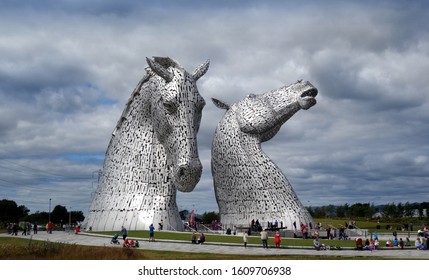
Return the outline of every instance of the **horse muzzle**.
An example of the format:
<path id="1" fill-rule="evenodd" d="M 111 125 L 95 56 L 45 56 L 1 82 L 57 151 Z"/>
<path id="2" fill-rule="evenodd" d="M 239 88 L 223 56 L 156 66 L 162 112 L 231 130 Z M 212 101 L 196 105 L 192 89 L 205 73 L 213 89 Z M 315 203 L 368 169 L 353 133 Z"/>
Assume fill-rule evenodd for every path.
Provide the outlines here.
<path id="1" fill-rule="evenodd" d="M 182 164 L 177 166 L 174 171 L 174 182 L 177 189 L 182 192 L 192 192 L 195 187 L 199 181 L 201 177 L 202 171 L 202 166 L 200 161 L 197 159 L 187 164 Z"/>

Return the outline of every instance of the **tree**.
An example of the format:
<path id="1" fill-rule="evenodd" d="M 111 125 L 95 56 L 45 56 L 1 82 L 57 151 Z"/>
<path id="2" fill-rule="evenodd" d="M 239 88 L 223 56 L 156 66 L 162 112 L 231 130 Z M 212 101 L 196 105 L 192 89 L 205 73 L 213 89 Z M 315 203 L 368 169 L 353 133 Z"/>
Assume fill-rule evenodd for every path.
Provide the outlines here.
<path id="1" fill-rule="evenodd" d="M 365 206 L 361 203 L 354 203 L 350 208 L 351 216 L 354 217 L 365 217 Z"/>
<path id="2" fill-rule="evenodd" d="M 407 217 L 412 217 L 414 213 L 414 208 L 416 207 L 412 204 L 408 202 L 407 201 L 404 205 L 404 216 Z"/>
<path id="3" fill-rule="evenodd" d="M 214 221 L 216 220 L 219 221 L 219 214 L 213 211 L 211 212 L 204 212 L 202 216 L 202 223 L 205 224 L 210 224 Z"/>
<path id="4" fill-rule="evenodd" d="M 4 199 L 0 201 L 0 221 L 5 222 L 18 222 L 19 220 L 22 216 L 18 207 L 18 206 L 15 201 L 11 200 Z"/>
<path id="5" fill-rule="evenodd" d="M 54 223 L 59 223 L 62 221 L 65 223 L 67 220 L 68 222 L 69 214 L 66 207 L 59 205 L 57 205 L 57 207 L 56 205 L 51 213 L 51 221 Z"/>
<path id="6" fill-rule="evenodd" d="M 72 219 L 71 223 L 75 223 L 84 221 L 85 217 L 82 211 L 72 211 L 71 214 L 71 221 Z"/>
<path id="7" fill-rule="evenodd" d="M 184 220 L 184 221 L 188 219 L 189 215 L 189 211 L 187 210 L 183 210 L 179 212 L 179 214 L 182 220 Z"/>
<path id="8" fill-rule="evenodd" d="M 397 217 L 397 205 L 396 207 L 395 203 L 390 203 L 392 204 L 388 204 L 384 205 L 383 210 L 383 216 L 388 218 L 392 218 Z"/>
<path id="9" fill-rule="evenodd" d="M 421 203 L 418 207 L 418 212 L 419 218 L 422 218 L 424 215 L 424 209 L 422 204 Z"/>
<path id="10" fill-rule="evenodd" d="M 429 206 L 429 202 L 423 202 L 420 204 L 420 208 L 423 210 L 426 209 L 426 213 L 421 213 L 423 214 L 421 215 L 424 216 L 424 214 L 426 214 L 426 217 L 428 217 Z"/>
<path id="11" fill-rule="evenodd" d="M 343 206 L 338 206 L 336 209 L 336 216 L 339 218 L 344 218 L 345 216 L 345 210 Z"/>
<path id="12" fill-rule="evenodd" d="M 47 212 L 40 212 L 38 211 L 34 213 L 27 216 L 27 221 L 32 223 L 36 223 L 41 225 L 45 225 L 47 222 L 49 218 L 49 213 Z"/>
<path id="13" fill-rule="evenodd" d="M 404 216 L 404 212 L 405 208 L 403 204 L 400 201 L 397 206 L 397 217 L 402 217 Z"/>
<path id="14" fill-rule="evenodd" d="M 345 217 L 350 217 L 351 213 L 350 215 L 350 207 L 347 202 L 345 205 L 344 203 L 344 213 Z"/>
<path id="15" fill-rule="evenodd" d="M 311 206 L 307 207 L 305 207 L 308 212 L 310 215 L 310 216 L 314 216 L 314 214 L 313 210 Z"/>
<path id="16" fill-rule="evenodd" d="M 326 216 L 326 211 L 325 206 L 321 206 L 323 207 L 319 207 L 315 208 L 314 212 L 312 216 L 316 218 L 325 218 Z"/>
<path id="17" fill-rule="evenodd" d="M 19 207 L 18 205 L 17 212 L 19 219 L 23 218 L 28 216 L 28 214 L 30 211 L 26 206 L 22 205 L 20 205 Z"/>
<path id="18" fill-rule="evenodd" d="M 329 204 L 329 205 L 325 207 L 326 215 L 326 217 L 330 217 L 335 215 L 334 214 L 335 206 L 331 204 Z"/>
<path id="19" fill-rule="evenodd" d="M 367 204 L 368 206 L 365 211 L 365 217 L 369 219 L 371 219 L 376 212 L 376 208 L 373 203 L 371 204 L 367 203 L 369 204 Z"/>

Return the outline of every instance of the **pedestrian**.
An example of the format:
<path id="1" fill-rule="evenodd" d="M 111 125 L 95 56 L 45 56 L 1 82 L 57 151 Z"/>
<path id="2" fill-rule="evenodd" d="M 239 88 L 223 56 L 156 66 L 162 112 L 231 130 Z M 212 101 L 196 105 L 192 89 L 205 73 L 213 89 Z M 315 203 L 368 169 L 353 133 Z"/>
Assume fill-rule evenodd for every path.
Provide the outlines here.
<path id="1" fill-rule="evenodd" d="M 49 234 L 53 234 L 52 233 L 54 227 L 54 225 L 50 220 L 47 225 L 47 229 Z"/>
<path id="2" fill-rule="evenodd" d="M 37 225 L 35 222 L 33 225 L 33 230 L 34 234 L 37 234 L 38 228 L 37 230 Z"/>
<path id="3" fill-rule="evenodd" d="M 196 233 L 194 230 L 192 236 L 191 240 L 192 244 L 197 244 L 197 238 Z"/>
<path id="4" fill-rule="evenodd" d="M 399 245 L 399 246 L 402 250 L 404 247 L 404 240 L 403 242 L 402 238 L 400 238 Z"/>
<path id="5" fill-rule="evenodd" d="M 260 232 L 261 239 L 263 248 L 269 249 L 268 248 L 268 233 L 265 228 L 264 230 Z"/>
<path id="6" fill-rule="evenodd" d="M 405 247 L 406 246 L 407 247 L 411 246 L 411 243 L 409 237 L 406 237 Z"/>
<path id="7" fill-rule="evenodd" d="M 244 247 L 246 248 L 247 247 L 248 239 L 248 233 L 245 231 L 244 230 L 243 237 Z"/>
<path id="8" fill-rule="evenodd" d="M 281 238 L 279 231 L 276 231 L 276 232 L 274 236 L 274 240 L 275 246 L 276 248 L 280 248 Z"/>
<path id="9" fill-rule="evenodd" d="M 369 243 L 369 248 L 371 252 L 374 250 L 376 250 L 375 244 L 375 240 L 373 240 L 372 237 Z"/>
<path id="10" fill-rule="evenodd" d="M 374 241 L 374 249 L 376 252 L 379 248 L 379 241 L 380 240 L 376 239 Z"/>
<path id="11" fill-rule="evenodd" d="M 418 237 L 415 242 L 415 246 L 417 250 L 423 250 L 424 248 L 424 246 L 422 242 L 421 242 L 419 237 Z"/>
<path id="12" fill-rule="evenodd" d="M 27 235 L 27 227 L 25 223 L 23 226 L 23 230 L 22 235 Z"/>
<path id="13" fill-rule="evenodd" d="M 17 224 L 13 224 L 12 229 L 12 235 L 18 236 L 18 225 Z"/>
<path id="14" fill-rule="evenodd" d="M 151 242 L 155 241 L 154 238 L 154 227 L 152 223 L 149 227 L 149 241 L 153 241 Z"/>
<path id="15" fill-rule="evenodd" d="M 13 235 L 17 236 L 18 234 L 18 225 L 15 223 L 14 222 L 12 229 L 12 235 Z"/>
<path id="16" fill-rule="evenodd" d="M 123 238 L 124 242 L 127 237 L 127 231 L 125 227 L 123 226 L 122 225 L 120 233 L 122 234 Z"/>
<path id="17" fill-rule="evenodd" d="M 313 245 L 314 247 L 317 251 L 321 250 L 321 246 L 319 241 L 317 236 L 313 241 Z"/>
<path id="18" fill-rule="evenodd" d="M 198 242 L 201 246 L 205 241 L 205 237 L 204 233 L 201 233 L 200 237 L 199 238 Z"/>

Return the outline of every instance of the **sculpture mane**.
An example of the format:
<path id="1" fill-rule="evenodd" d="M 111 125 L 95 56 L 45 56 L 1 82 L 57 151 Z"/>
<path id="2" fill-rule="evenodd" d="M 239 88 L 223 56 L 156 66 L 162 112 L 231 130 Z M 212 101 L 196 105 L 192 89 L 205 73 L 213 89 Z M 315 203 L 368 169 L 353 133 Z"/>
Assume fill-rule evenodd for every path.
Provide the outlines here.
<path id="1" fill-rule="evenodd" d="M 107 149 L 103 168 L 90 210 L 84 223 L 85 227 L 96 231 L 119 230 L 122 226 L 134 230 L 148 229 L 149 225 L 163 222 L 165 229 L 183 230 L 183 225 L 180 218 L 176 201 L 176 190 L 187 192 L 192 191 L 200 179 L 202 167 L 198 154 L 196 136 L 201 122 L 201 112 L 205 104 L 196 87 L 196 81 L 208 71 L 209 62 L 204 63 L 191 74 L 187 72 L 175 61 L 167 57 L 156 57 L 152 60 L 147 58 L 148 67 L 145 74 L 132 93 L 115 127 Z"/>
<path id="2" fill-rule="evenodd" d="M 219 100 L 213 99 L 216 106 L 227 110 L 224 116 L 217 126 L 212 147 L 212 170 L 216 199 L 219 207 L 221 222 L 227 225 L 248 226 L 252 219 L 257 220 L 265 225 L 269 222 L 277 221 L 288 228 L 293 230 L 293 224 L 298 225 L 313 222 L 308 212 L 299 200 L 290 183 L 282 172 L 261 149 L 261 142 L 269 141 L 286 121 L 301 109 L 308 109 L 316 104 L 317 89 L 312 86 L 309 82 L 300 80 L 296 83 L 261 95 L 252 94 L 235 104 L 229 105 Z"/>

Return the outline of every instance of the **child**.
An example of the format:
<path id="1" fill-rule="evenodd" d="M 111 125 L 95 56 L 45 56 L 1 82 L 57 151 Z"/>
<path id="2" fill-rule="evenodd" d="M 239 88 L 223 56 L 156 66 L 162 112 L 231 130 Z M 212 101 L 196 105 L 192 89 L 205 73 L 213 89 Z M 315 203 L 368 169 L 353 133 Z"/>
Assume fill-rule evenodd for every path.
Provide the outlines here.
<path id="1" fill-rule="evenodd" d="M 379 242 L 378 239 L 375 239 L 374 244 L 374 249 L 377 250 L 378 250 L 379 246 Z"/>
<path id="2" fill-rule="evenodd" d="M 128 239 L 129 238 L 125 238 L 123 242 L 123 247 L 130 247 L 130 245 Z"/>
<path id="3" fill-rule="evenodd" d="M 274 236 L 274 240 L 275 246 L 276 248 L 280 248 L 281 237 L 279 231 L 276 231 L 275 235 Z"/>

